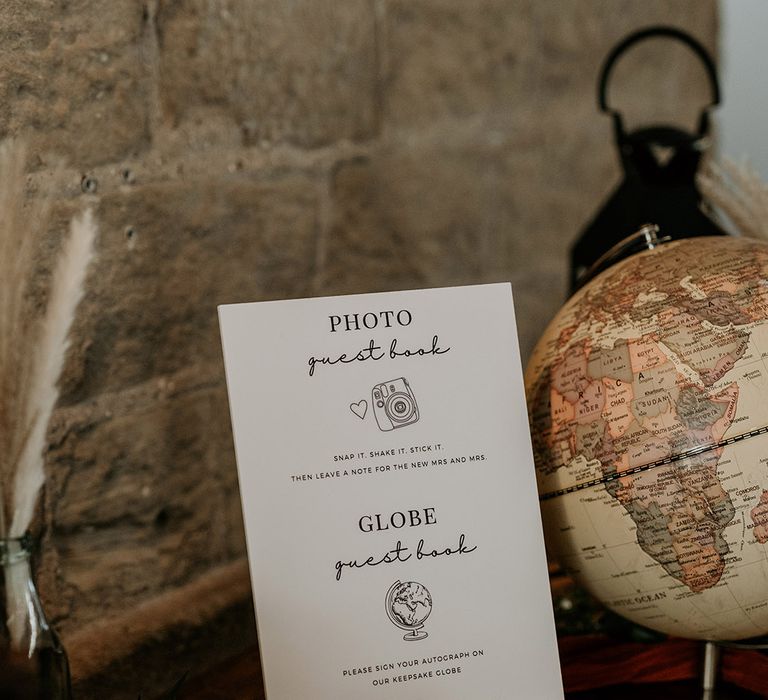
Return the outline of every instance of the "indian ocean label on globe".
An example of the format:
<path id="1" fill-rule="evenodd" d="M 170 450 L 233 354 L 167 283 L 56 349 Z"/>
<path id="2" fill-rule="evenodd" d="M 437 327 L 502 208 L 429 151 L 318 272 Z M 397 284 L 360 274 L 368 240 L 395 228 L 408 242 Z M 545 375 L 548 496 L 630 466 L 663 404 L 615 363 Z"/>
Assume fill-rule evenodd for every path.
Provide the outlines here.
<path id="1" fill-rule="evenodd" d="M 563 697 L 511 292 L 508 283 L 477 286 L 220 306 L 219 312 L 265 684 L 269 700 L 463 699 L 551 699 Z"/>

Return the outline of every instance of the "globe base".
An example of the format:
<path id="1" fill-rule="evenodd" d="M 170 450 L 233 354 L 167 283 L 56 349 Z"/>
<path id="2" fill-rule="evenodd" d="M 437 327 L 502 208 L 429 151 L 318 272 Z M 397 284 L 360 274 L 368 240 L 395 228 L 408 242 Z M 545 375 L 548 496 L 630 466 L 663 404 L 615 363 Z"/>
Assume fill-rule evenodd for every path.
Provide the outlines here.
<path id="1" fill-rule="evenodd" d="M 421 630 L 415 630 L 404 635 L 403 639 L 406 641 L 415 641 L 422 640 L 428 637 L 428 632 Z"/>

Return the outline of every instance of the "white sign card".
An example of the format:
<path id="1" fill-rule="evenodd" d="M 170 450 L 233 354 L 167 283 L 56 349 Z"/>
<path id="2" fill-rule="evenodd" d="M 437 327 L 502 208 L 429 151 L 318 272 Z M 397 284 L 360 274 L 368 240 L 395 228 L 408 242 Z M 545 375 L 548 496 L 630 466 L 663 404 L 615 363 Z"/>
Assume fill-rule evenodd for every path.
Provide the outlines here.
<path id="1" fill-rule="evenodd" d="M 554 699 L 563 696 L 510 285 L 485 285 L 221 306 L 219 312 L 264 676 L 268 700 L 439 700 Z"/>

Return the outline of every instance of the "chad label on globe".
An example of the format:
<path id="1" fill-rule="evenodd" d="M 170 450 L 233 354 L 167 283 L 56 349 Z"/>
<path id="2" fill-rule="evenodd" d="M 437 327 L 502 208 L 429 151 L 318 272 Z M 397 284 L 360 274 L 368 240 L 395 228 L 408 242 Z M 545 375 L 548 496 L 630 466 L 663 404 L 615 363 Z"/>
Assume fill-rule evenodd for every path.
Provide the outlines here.
<path id="1" fill-rule="evenodd" d="M 500 284 L 479 286 L 221 306 L 220 323 L 267 700 L 431 700 L 510 698 L 562 699 L 562 691 L 539 508 L 510 286 Z"/>
<path id="2" fill-rule="evenodd" d="M 684 637 L 719 640 L 750 638 L 768 633 L 768 277 L 768 244 L 750 239 L 718 237 L 671 242 L 628 259 L 607 270 L 574 296 L 557 316 L 535 350 L 526 374 L 537 470 L 547 536 L 552 553 L 600 600 L 629 619 L 657 630 Z"/>

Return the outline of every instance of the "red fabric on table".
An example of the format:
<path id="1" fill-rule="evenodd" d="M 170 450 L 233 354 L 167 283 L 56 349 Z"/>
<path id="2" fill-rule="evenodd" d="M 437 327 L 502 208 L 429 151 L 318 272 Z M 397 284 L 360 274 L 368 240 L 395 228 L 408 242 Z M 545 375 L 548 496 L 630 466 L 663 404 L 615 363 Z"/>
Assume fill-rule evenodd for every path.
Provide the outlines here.
<path id="1" fill-rule="evenodd" d="M 722 660 L 722 678 L 742 688 L 764 696 L 768 696 L 768 656 L 754 651 L 724 649 Z"/>
<path id="2" fill-rule="evenodd" d="M 698 646 L 693 642 L 675 639 L 655 644 L 621 642 L 602 636 L 560 637 L 559 646 L 564 685 L 567 693 L 627 683 L 645 683 L 679 681 L 695 677 L 698 667 Z"/>
<path id="3" fill-rule="evenodd" d="M 575 692 L 622 684 L 683 681 L 699 677 L 703 651 L 701 642 L 678 639 L 672 639 L 652 644 L 629 642 L 620 642 L 604 636 L 577 636 L 559 638 L 559 646 L 564 685 L 567 692 Z M 768 694 L 768 657 L 755 651 L 722 649 L 721 678 L 745 690 L 764 695 Z"/>

